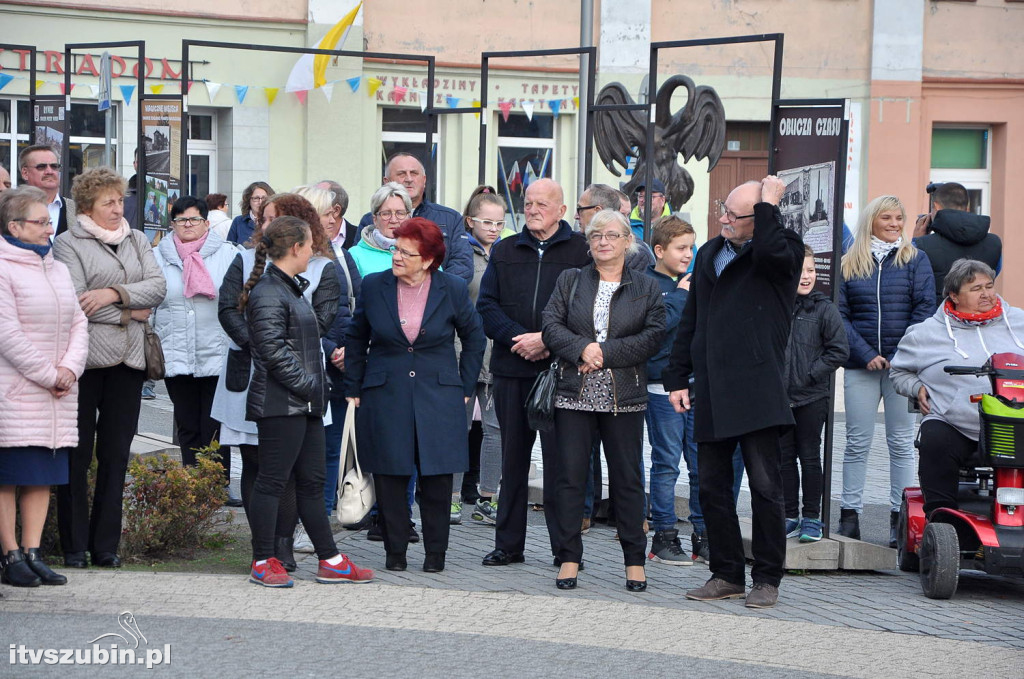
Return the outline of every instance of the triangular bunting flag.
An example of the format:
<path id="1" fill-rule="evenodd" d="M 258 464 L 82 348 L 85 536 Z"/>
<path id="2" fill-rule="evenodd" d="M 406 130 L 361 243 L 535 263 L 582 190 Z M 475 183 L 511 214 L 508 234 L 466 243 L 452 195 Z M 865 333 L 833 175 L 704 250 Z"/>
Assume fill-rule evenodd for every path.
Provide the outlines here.
<path id="1" fill-rule="evenodd" d="M 165 88 L 165 84 L 159 84 L 150 85 L 149 88 L 152 94 L 161 94 Z"/>
<path id="2" fill-rule="evenodd" d="M 208 92 L 208 96 L 211 103 L 213 102 L 218 93 L 222 86 L 221 84 L 206 80 L 204 82 L 206 86 Z"/>
<path id="3" fill-rule="evenodd" d="M 60 90 L 62 95 L 65 95 L 69 93 L 66 89 L 65 83 L 61 83 L 59 84 Z M 76 85 L 73 82 L 70 87 L 70 91 L 73 92 L 73 90 Z"/>
<path id="4" fill-rule="evenodd" d="M 499 101 L 498 106 L 502 114 L 504 122 L 508 122 L 509 117 L 511 109 L 513 106 L 513 101 Z"/>
<path id="5" fill-rule="evenodd" d="M 247 94 L 248 86 L 240 85 L 235 85 L 234 87 L 239 104 L 243 104 Z"/>
<path id="6" fill-rule="evenodd" d="M 126 105 L 130 105 L 132 97 L 136 88 L 136 85 L 120 85 L 119 88 L 121 92 Z"/>
<path id="7" fill-rule="evenodd" d="M 0 91 L 15 78 L 9 74 L 0 73 Z"/>
<path id="8" fill-rule="evenodd" d="M 272 87 L 263 87 L 266 97 L 268 106 L 272 105 L 278 94 L 280 88 Z"/>
<path id="9" fill-rule="evenodd" d="M 304 90 L 294 92 L 301 105 L 306 105 L 308 91 Z"/>
<path id="10" fill-rule="evenodd" d="M 379 88 L 383 85 L 383 81 L 372 77 L 367 79 L 368 87 L 368 96 L 373 97 L 376 93 Z"/>
<path id="11" fill-rule="evenodd" d="M 548 102 L 550 108 L 553 114 L 554 119 L 558 119 L 560 108 L 562 104 L 562 100 L 554 99 Z"/>
<path id="12" fill-rule="evenodd" d="M 93 98 L 97 98 L 99 94 L 99 86 L 97 85 L 89 85 L 90 93 Z"/>
<path id="13" fill-rule="evenodd" d="M 46 84 L 45 81 L 40 79 L 41 80 L 36 80 L 36 90 L 37 92 L 42 89 L 42 87 Z"/>
<path id="14" fill-rule="evenodd" d="M 357 92 L 361 83 L 361 76 L 358 76 L 346 79 L 347 84 L 349 85 L 353 93 Z"/>
<path id="15" fill-rule="evenodd" d="M 458 107 L 459 103 L 459 98 L 449 95 L 446 98 L 446 102 L 449 108 L 453 109 Z"/>
<path id="16" fill-rule="evenodd" d="M 332 81 L 321 86 L 320 90 L 321 90 L 329 103 L 330 103 L 332 98 L 333 92 L 334 83 Z"/>
<path id="17" fill-rule="evenodd" d="M 532 121 L 534 110 L 535 105 L 533 101 L 522 101 L 522 107 L 528 118 L 528 120 Z"/>
<path id="18" fill-rule="evenodd" d="M 580 110 L 579 109 L 580 102 L 579 97 L 573 97 L 573 103 L 576 110 Z"/>
<path id="19" fill-rule="evenodd" d="M 401 103 L 406 97 L 407 91 L 408 91 L 406 87 L 395 87 L 392 91 L 391 95 L 395 103 Z"/>
<path id="20" fill-rule="evenodd" d="M 471 104 L 474 107 L 480 107 L 482 103 L 478 100 L 473 100 Z M 475 118 L 479 120 L 480 116 L 480 112 L 474 112 L 474 114 Z"/>
<path id="21" fill-rule="evenodd" d="M 424 112 L 426 108 L 428 103 L 427 98 L 428 94 L 426 90 L 416 90 L 415 92 L 417 96 L 421 111 Z"/>

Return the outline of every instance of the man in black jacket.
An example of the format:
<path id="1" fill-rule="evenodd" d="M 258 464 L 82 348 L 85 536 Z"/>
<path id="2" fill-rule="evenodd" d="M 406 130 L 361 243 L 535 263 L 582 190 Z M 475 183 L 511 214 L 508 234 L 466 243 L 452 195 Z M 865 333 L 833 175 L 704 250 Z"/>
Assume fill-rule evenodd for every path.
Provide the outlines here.
<path id="1" fill-rule="evenodd" d="M 694 427 L 698 450 L 700 494 L 710 550 L 711 579 L 702 587 L 686 593 L 688 598 L 702 600 L 741 598 L 745 593 L 745 558 L 732 489 L 733 475 L 732 454 L 739 443 L 751 489 L 753 517 L 753 586 L 745 604 L 749 607 L 772 607 L 777 601 L 785 556 L 785 529 L 782 496 L 780 428 L 794 424 L 782 374 L 793 309 L 804 253 L 803 244 L 794 232 L 783 227 L 778 205 L 786 185 L 774 175 L 759 182 L 748 182 L 732 190 L 722 207 L 722 233 L 698 250 L 688 298 L 663 383 L 678 413 L 691 408 L 687 376 L 694 374 Z"/>
<path id="2" fill-rule="evenodd" d="M 36 144 L 23 149 L 19 156 L 19 170 L 22 182 L 43 190 L 46 195 L 48 213 L 55 233 L 51 239 L 67 230 L 70 224 L 76 221 L 75 203 L 71 198 L 60 195 L 62 165 L 56 152 L 47 144 Z"/>
<path id="3" fill-rule="evenodd" d="M 574 231 L 562 218 L 566 210 L 562 188 L 551 179 L 539 179 L 527 188 L 524 206 L 526 229 L 516 236 L 500 240 L 492 248 L 488 265 L 481 280 L 477 308 L 482 317 L 485 334 L 494 341 L 490 367 L 494 377 L 493 390 L 496 412 L 501 432 L 502 454 L 501 498 L 499 502 L 494 550 L 483 558 L 485 566 L 501 566 L 524 561 L 529 466 L 536 434 L 528 425 L 524 404 L 538 373 L 548 367 L 550 355 L 542 340 L 542 313 L 553 291 L 556 280 L 565 269 L 583 267 L 589 260 L 589 249 L 583 234 Z M 543 456 L 545 517 L 552 542 L 552 554 L 557 553 L 553 461 L 554 432 L 542 432 L 541 439 Z"/>
<path id="4" fill-rule="evenodd" d="M 965 187 L 958 183 L 948 182 L 936 186 L 930 184 L 933 212 L 918 219 L 914 244 L 927 254 L 934 273 L 936 289 L 936 300 L 941 304 L 944 297 L 943 292 L 944 278 L 956 260 L 965 258 L 983 261 L 998 273 L 1001 262 L 1001 240 L 996 234 L 990 233 L 990 217 L 969 212 L 969 195 Z"/>

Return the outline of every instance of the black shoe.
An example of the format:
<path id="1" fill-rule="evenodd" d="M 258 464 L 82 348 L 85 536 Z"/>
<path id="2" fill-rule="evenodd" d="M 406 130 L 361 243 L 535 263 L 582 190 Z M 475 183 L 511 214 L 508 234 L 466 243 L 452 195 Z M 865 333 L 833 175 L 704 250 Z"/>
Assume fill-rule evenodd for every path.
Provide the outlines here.
<path id="1" fill-rule="evenodd" d="M 72 568 L 86 569 L 88 566 L 86 552 L 68 552 L 64 554 L 64 563 L 65 567 Z"/>
<path id="2" fill-rule="evenodd" d="M 562 561 L 557 557 L 553 557 L 553 566 L 560 568 Z M 582 558 L 579 563 L 579 571 L 585 570 L 585 564 Z"/>
<path id="3" fill-rule="evenodd" d="M 226 507 L 236 508 L 243 507 L 243 502 L 240 497 L 235 499 L 229 498 L 225 503 Z"/>
<path id="4" fill-rule="evenodd" d="M 68 582 L 66 577 L 53 571 L 43 560 L 39 552 L 38 548 L 29 548 L 25 553 L 25 557 L 29 566 L 41 580 L 43 585 L 57 586 L 64 585 Z"/>
<path id="5" fill-rule="evenodd" d="M 855 509 L 841 509 L 841 513 L 840 524 L 836 534 L 853 539 L 860 540 L 861 537 L 859 525 L 859 515 Z"/>
<path id="6" fill-rule="evenodd" d="M 410 522 L 409 531 L 408 543 L 416 543 L 420 542 L 420 537 L 415 528 L 415 524 Z"/>
<path id="7" fill-rule="evenodd" d="M 275 537 L 275 556 L 281 563 L 286 572 L 294 572 L 297 568 L 297 564 L 295 559 L 293 550 L 294 540 L 292 537 Z"/>
<path id="8" fill-rule="evenodd" d="M 438 573 L 443 571 L 445 567 L 445 552 L 440 552 L 438 553 L 426 553 L 422 569 L 423 572 L 432 573 Z"/>
<path id="9" fill-rule="evenodd" d="M 708 563 L 710 559 L 710 553 L 707 538 L 703 533 L 693 533 L 691 536 L 691 556 L 694 562 L 704 563 Z"/>
<path id="10" fill-rule="evenodd" d="M 523 553 L 511 554 L 499 548 L 494 550 L 483 558 L 482 565 L 487 566 L 506 566 L 515 563 L 522 563 L 526 561 Z"/>
<path id="11" fill-rule="evenodd" d="M 571 590 L 577 588 L 577 577 L 573 577 L 569 578 L 562 578 L 556 579 L 556 588 L 563 590 Z"/>
<path id="12" fill-rule="evenodd" d="M 371 514 L 368 514 L 358 522 L 350 524 L 342 524 L 342 526 L 345 530 L 354 531 L 358 531 L 375 526 L 375 516 Z"/>
<path id="13" fill-rule="evenodd" d="M 115 553 L 101 552 L 92 554 L 92 562 L 94 566 L 109 568 L 120 568 L 122 564 L 120 557 Z"/>
<path id="14" fill-rule="evenodd" d="M 19 549 L 9 551 L 3 558 L 2 562 L 3 568 L 0 572 L 0 582 L 17 587 L 37 587 L 43 582 L 26 561 L 23 552 Z"/>
<path id="15" fill-rule="evenodd" d="M 642 592 L 646 591 L 647 587 L 647 581 L 640 581 L 626 579 L 625 587 L 627 591 L 634 592 Z"/>
<path id="16" fill-rule="evenodd" d="M 692 565 L 693 560 L 687 557 L 681 546 L 677 529 L 664 529 L 655 532 L 648 558 L 655 562 L 673 565 Z"/>
<path id="17" fill-rule="evenodd" d="M 382 521 L 379 515 L 372 515 L 372 523 L 367 532 L 366 539 L 370 541 L 383 542 L 383 530 L 381 522 Z"/>
<path id="18" fill-rule="evenodd" d="M 385 566 L 387 570 L 394 571 L 405 571 L 407 568 L 407 560 L 405 554 L 394 554 L 388 553 L 386 556 L 386 561 Z"/>

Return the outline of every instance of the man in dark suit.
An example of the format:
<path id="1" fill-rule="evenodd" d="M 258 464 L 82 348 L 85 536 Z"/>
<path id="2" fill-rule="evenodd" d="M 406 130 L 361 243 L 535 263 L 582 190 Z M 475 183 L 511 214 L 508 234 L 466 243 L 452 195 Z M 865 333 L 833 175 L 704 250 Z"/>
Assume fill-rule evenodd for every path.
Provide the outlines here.
<path id="1" fill-rule="evenodd" d="M 47 206 L 54 229 L 54 237 L 67 230 L 69 223 L 76 221 L 76 214 L 74 201 L 67 197 L 59 195 L 62 168 L 59 158 L 51 146 L 43 144 L 37 144 L 25 148 L 19 156 L 19 169 L 22 181 L 26 184 L 39 188 L 46 194 Z"/>
<path id="2" fill-rule="evenodd" d="M 337 226 L 337 230 L 333 232 L 328 232 L 328 237 L 336 253 L 340 257 L 340 249 L 348 250 L 359 241 L 359 229 L 343 218 L 349 207 L 349 197 L 346 190 L 337 182 L 332 180 L 322 180 L 315 185 L 316 187 L 333 193 L 333 208 Z"/>
<path id="3" fill-rule="evenodd" d="M 733 452 L 739 443 L 751 489 L 753 517 L 753 584 L 745 605 L 760 608 L 775 606 L 785 558 L 785 533 L 781 470 L 780 428 L 794 425 L 782 372 L 804 249 L 798 234 L 783 227 L 778 204 L 786 185 L 773 175 L 759 182 L 748 182 L 732 190 L 722 207 L 722 234 L 701 247 L 697 255 L 688 298 L 663 383 L 678 413 L 693 407 L 698 456 L 700 499 L 705 518 L 712 576 L 704 586 L 686 593 L 688 598 L 702 601 L 745 597 L 745 559 L 733 494 Z M 694 402 L 688 392 L 688 376 L 694 374 Z"/>

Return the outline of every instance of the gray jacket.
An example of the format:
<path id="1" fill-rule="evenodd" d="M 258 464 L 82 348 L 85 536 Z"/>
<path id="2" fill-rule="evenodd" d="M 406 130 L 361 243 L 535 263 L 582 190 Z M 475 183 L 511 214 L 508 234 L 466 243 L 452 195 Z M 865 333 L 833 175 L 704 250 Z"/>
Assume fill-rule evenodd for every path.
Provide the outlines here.
<path id="1" fill-rule="evenodd" d="M 923 420 L 938 419 L 951 425 L 973 440 L 979 440 L 980 424 L 977 406 L 969 401 L 971 394 L 991 393 L 989 380 L 971 376 L 948 375 L 943 370 L 946 365 L 982 366 L 993 353 L 1009 352 L 1024 353 L 1024 311 L 1010 306 L 1003 300 L 1003 315 L 984 326 L 968 324 L 949 317 L 941 307 L 928 319 L 911 327 L 900 342 L 891 363 L 890 377 L 897 392 L 908 397 L 916 397 L 921 386 L 926 386 L 931 412 Z"/>
<path id="2" fill-rule="evenodd" d="M 162 239 L 154 252 L 156 261 L 166 279 L 167 294 L 154 312 L 152 323 L 162 342 L 167 377 L 186 375 L 205 377 L 218 376 L 227 350 L 227 337 L 218 320 L 218 300 L 199 295 L 189 298 L 184 297 L 183 264 L 172 237 L 168 236 Z M 212 279 L 215 290 L 219 291 L 224 275 L 241 248 L 227 241 L 211 229 L 199 253 Z"/>
<path id="3" fill-rule="evenodd" d="M 163 300 L 166 289 L 165 279 L 158 266 L 147 238 L 143 232 L 134 230 L 114 250 L 86 232 L 77 221 L 54 239 L 53 255 L 68 267 L 77 293 L 112 287 L 120 296 L 120 301 L 100 309 L 89 318 L 89 330 L 90 344 L 86 369 L 108 367 L 123 363 L 129 367 L 145 370 L 144 335 L 143 323 L 130 318 L 130 310 L 154 308 Z"/>

